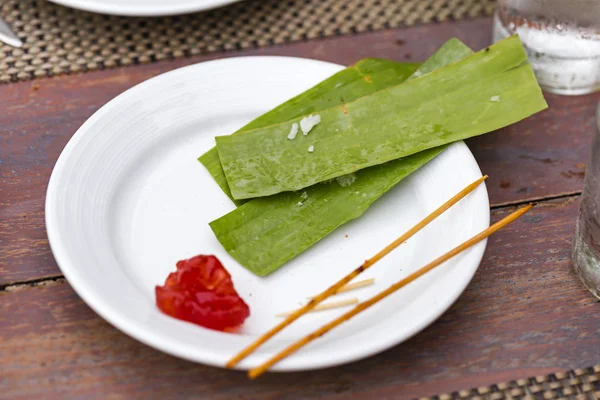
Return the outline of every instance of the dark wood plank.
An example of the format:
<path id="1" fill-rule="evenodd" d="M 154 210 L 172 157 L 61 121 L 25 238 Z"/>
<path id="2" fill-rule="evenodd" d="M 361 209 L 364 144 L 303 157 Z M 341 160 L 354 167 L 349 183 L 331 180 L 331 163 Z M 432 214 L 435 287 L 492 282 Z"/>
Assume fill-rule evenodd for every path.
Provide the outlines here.
<path id="1" fill-rule="evenodd" d="M 0 85 L 0 166 L 0 285 L 60 274 L 47 243 L 43 217 L 43 208 L 46 186 L 53 166 L 63 147 L 81 124 L 106 102 L 129 87 L 165 71 L 191 63 L 218 58 L 245 55 L 281 55 L 307 57 L 347 64 L 364 57 L 374 56 L 400 60 L 423 60 L 450 37 L 457 36 L 477 50 L 490 44 L 491 19 L 483 18 L 472 20 L 342 37 L 269 48 L 204 56 L 114 70 L 100 71 L 16 84 Z M 474 139 L 468 142 L 484 172 L 491 176 L 488 184 L 491 202 L 495 205 L 578 192 L 581 188 L 588 143 L 594 131 L 594 109 L 600 98 L 599 94 L 579 97 L 547 96 L 551 109 L 501 132 Z"/>
<path id="2" fill-rule="evenodd" d="M 600 363 L 600 303 L 585 291 L 570 271 L 569 251 L 574 219 L 578 209 L 578 197 L 565 200 L 546 202 L 490 239 L 485 258 L 474 280 L 460 299 L 440 320 L 408 342 L 368 359 L 337 368 L 301 373 L 268 375 L 255 382 L 248 381 L 244 374 L 197 365 L 170 357 L 136 342 L 105 323 L 83 304 L 66 283 L 44 287 L 28 288 L 0 294 L 0 398 L 29 399 L 44 396 L 99 398 L 175 398 L 231 399 L 399 399 L 431 395 Z M 494 212 L 493 219 L 497 220 L 513 210 L 504 209 Z"/>
<path id="3" fill-rule="evenodd" d="M 483 172 L 489 175 L 488 188 L 491 202 L 494 206 L 529 200 L 552 197 L 580 192 L 582 188 L 586 162 L 589 156 L 589 149 L 593 136 L 597 131 L 595 114 L 600 95 L 599 93 L 590 96 L 568 97 L 545 94 L 550 108 L 537 115 L 494 133 L 470 139 L 467 143 L 474 154 Z"/>

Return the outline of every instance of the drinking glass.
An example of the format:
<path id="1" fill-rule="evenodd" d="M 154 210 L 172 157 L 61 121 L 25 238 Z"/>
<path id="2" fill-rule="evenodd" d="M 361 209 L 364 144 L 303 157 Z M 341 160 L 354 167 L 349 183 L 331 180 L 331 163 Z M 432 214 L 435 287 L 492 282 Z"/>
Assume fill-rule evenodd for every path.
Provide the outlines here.
<path id="1" fill-rule="evenodd" d="M 584 186 L 572 249 L 572 258 L 575 272 L 584 284 L 596 297 L 600 298 L 600 104 L 597 113 L 598 130 L 593 140 L 591 159 L 588 164 L 585 175 Z"/>
<path id="2" fill-rule="evenodd" d="M 518 34 L 524 46 L 539 83 L 546 91 L 568 95 L 584 94 L 600 89 L 600 0 L 498 0 L 493 29 L 494 42 L 514 34 Z"/>

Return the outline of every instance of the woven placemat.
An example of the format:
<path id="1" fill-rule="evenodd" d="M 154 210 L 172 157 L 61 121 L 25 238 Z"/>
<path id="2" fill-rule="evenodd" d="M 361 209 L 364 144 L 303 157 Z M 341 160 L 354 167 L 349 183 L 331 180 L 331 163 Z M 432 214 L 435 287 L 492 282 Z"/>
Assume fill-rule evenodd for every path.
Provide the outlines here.
<path id="1" fill-rule="evenodd" d="M 600 365 L 596 366 L 547 375 L 515 380 L 510 382 L 497 384 L 487 387 L 475 388 L 427 398 L 423 398 L 420 400 L 452 400 L 456 399 L 489 400 L 517 399 L 530 400 L 545 400 L 558 399 L 581 400 L 600 400 Z"/>
<path id="2" fill-rule="evenodd" d="M 102 15 L 73 10 L 41 0 L 5 0 L 0 6 L 0 15 L 26 44 L 19 50 L 0 43 L 0 82 L 11 82 L 61 74 L 116 67 L 219 51 L 268 46 L 316 38 L 378 30 L 424 23 L 454 20 L 492 14 L 495 0 L 247 0 L 215 10 L 182 16 L 158 18 L 132 18 Z"/>

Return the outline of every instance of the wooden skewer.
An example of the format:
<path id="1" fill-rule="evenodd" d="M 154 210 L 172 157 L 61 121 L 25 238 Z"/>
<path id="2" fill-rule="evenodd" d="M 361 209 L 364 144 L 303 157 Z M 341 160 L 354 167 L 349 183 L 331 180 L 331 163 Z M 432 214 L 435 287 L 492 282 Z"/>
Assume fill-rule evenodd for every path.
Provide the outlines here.
<path id="1" fill-rule="evenodd" d="M 317 330 L 301 339 L 276 355 L 260 366 L 249 371 L 248 376 L 253 380 L 264 373 L 273 365 L 292 354 L 302 347 L 325 334 L 334 328 L 405 286 L 430 271 L 444 262 L 479 242 L 518 218 L 531 209 L 533 205 L 529 204 L 506 217 L 453 249 L 405 278 L 399 281 L 377 295 L 366 301 L 359 304 L 351 310 Z"/>
<path id="2" fill-rule="evenodd" d="M 338 308 L 359 303 L 357 298 L 352 298 L 350 299 L 340 300 L 318 305 L 308 312 L 314 312 Z M 278 317 L 285 317 L 294 313 L 296 310 L 290 311 L 281 313 L 276 315 Z"/>
<path id="3" fill-rule="evenodd" d="M 280 323 L 264 334 L 228 361 L 226 365 L 227 368 L 233 368 L 260 346 L 286 327 L 327 298 L 337 293 L 340 288 L 347 284 L 358 275 L 369 268 L 382 258 L 422 229 L 449 208 L 463 198 L 489 177 L 486 174 L 469 185 L 401 236 L 370 259 L 366 260 L 363 264 L 323 292 L 315 297 L 304 306 L 297 310 Z"/>
<path id="4" fill-rule="evenodd" d="M 375 280 L 374 278 L 371 278 L 367 279 L 348 284 L 339 289 L 335 294 L 338 294 L 349 291 L 364 287 L 369 286 L 373 284 Z M 316 297 L 317 296 L 310 296 L 312 297 L 308 297 L 308 299 L 312 299 Z"/>

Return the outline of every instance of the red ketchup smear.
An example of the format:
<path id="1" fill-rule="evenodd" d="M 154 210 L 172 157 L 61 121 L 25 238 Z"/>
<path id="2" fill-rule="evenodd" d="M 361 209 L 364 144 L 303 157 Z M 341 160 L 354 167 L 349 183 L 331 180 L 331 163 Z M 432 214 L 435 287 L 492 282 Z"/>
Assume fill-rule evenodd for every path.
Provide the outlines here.
<path id="1" fill-rule="evenodd" d="M 234 287 L 229 273 L 215 256 L 209 255 L 199 255 L 190 259 L 177 262 L 177 271 L 169 274 L 163 286 L 156 286 L 156 303 L 159 309 L 166 314 L 179 319 L 197 324 L 207 328 L 223 331 L 230 330 L 241 325 L 250 314 L 250 310 L 248 306 L 238 294 Z"/>

